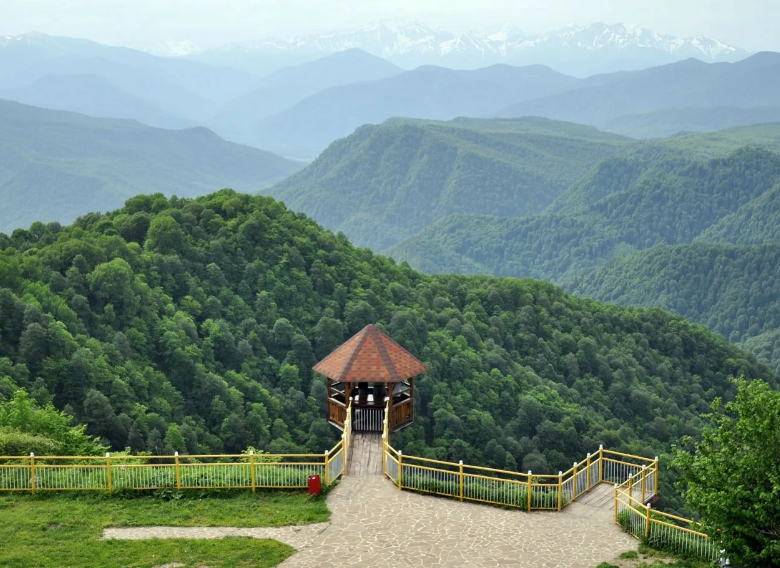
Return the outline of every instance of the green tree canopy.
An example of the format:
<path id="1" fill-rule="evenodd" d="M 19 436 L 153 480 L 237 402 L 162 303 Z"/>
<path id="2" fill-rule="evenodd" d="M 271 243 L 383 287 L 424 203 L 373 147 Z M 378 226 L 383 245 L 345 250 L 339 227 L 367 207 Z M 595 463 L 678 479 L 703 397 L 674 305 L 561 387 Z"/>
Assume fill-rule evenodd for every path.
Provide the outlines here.
<path id="1" fill-rule="evenodd" d="M 713 404 L 708 427 L 703 430 L 701 440 L 695 444 L 695 451 L 677 449 L 673 465 L 681 476 L 680 484 L 688 507 L 700 515 L 702 524 L 711 537 L 719 543 L 736 565 L 744 568 L 780 566 L 780 392 L 773 391 L 768 384 L 760 381 L 748 382 L 742 379 L 738 381 L 738 393 L 735 401 L 724 404 L 718 399 Z"/>

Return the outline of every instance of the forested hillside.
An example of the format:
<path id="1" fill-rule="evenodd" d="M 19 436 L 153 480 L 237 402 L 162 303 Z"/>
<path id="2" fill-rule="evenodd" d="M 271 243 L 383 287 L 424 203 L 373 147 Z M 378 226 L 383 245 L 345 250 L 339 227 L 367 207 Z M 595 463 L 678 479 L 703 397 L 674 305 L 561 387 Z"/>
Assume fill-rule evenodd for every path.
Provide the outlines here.
<path id="1" fill-rule="evenodd" d="M 780 323 L 772 313 L 780 291 L 775 289 L 774 248 L 749 245 L 780 245 L 778 194 L 780 190 L 780 154 L 757 148 L 743 148 L 724 158 L 703 160 L 668 151 L 668 146 L 647 145 L 626 156 L 605 159 L 568 190 L 541 215 L 512 219 L 473 215 L 445 217 L 426 230 L 390 249 L 391 255 L 427 272 L 489 273 L 506 276 L 528 276 L 552 280 L 567 289 L 596 299 L 628 305 L 655 306 L 673 310 L 746 346 L 777 368 L 780 363 L 776 330 Z"/>
<path id="2" fill-rule="evenodd" d="M 90 211 L 104 211 L 121 206 L 127 198 L 140 192 L 160 191 L 168 195 L 193 196 L 207 193 L 217 187 L 229 186 L 248 191 L 260 191 L 301 168 L 300 164 L 260 150 L 227 142 L 203 128 L 174 131 L 151 128 L 130 120 L 98 119 L 74 113 L 48 110 L 0 100 L 0 231 L 9 232 L 37 221 L 71 223 L 77 216 Z"/>
<path id="3" fill-rule="evenodd" d="M 777 341 L 777 332 L 780 327 L 780 243 L 762 246 L 737 246 L 725 244 L 696 243 L 691 245 L 668 246 L 660 245 L 648 250 L 615 258 L 591 270 L 579 274 L 564 285 L 568 290 L 590 297 L 625 305 L 656 306 L 679 313 L 688 319 L 705 325 L 735 343 L 743 343 L 780 371 L 780 345 Z"/>
<path id="4" fill-rule="evenodd" d="M 270 194 L 305 212 L 330 229 L 342 231 L 357 244 L 381 251 L 426 227 L 445 215 L 471 213 L 518 217 L 540 212 L 598 162 L 632 144 L 631 139 L 600 132 L 594 128 L 542 119 L 527 118 L 510 120 L 461 119 L 445 122 L 393 119 L 379 126 L 364 126 L 350 136 L 333 144 L 311 165 L 269 190 Z"/>
<path id="5" fill-rule="evenodd" d="M 715 396 L 733 396 L 732 374 L 777 381 L 771 371 L 711 331 L 659 310 L 626 309 L 570 296 L 548 283 L 490 277 L 426 276 L 353 245 L 271 199 L 226 191 L 193 200 L 141 195 L 129 200 L 123 209 L 104 215 L 90 214 L 69 227 L 39 224 L 0 238 L 0 394 L 7 397 L 22 386 L 40 403 L 49 401 L 73 414 L 112 447 L 157 452 L 238 452 L 250 445 L 275 452 L 320 451 L 332 444 L 336 431 L 325 422 L 325 383 L 310 372 L 312 365 L 362 326 L 377 322 L 432 369 L 417 382 L 417 421 L 395 438 L 398 446 L 411 453 L 537 472 L 557 472 L 599 445 L 655 456 L 684 434 L 697 432 L 700 415 Z"/>
<path id="6" fill-rule="evenodd" d="M 580 183 L 575 185 L 550 207 L 550 213 L 518 219 L 503 219 L 475 216 L 463 216 L 444 219 L 420 234 L 394 247 L 390 252 L 394 257 L 426 270 L 453 271 L 445 262 L 459 255 L 497 275 L 544 278 L 560 281 L 617 254 L 649 248 L 657 244 L 682 244 L 691 242 L 712 227 L 714 232 L 722 221 L 726 230 L 780 183 L 780 155 L 765 150 L 744 148 L 725 158 L 699 161 L 664 153 L 652 158 L 640 157 L 614 159 L 601 164 Z M 442 257 L 441 250 L 450 251 Z"/>

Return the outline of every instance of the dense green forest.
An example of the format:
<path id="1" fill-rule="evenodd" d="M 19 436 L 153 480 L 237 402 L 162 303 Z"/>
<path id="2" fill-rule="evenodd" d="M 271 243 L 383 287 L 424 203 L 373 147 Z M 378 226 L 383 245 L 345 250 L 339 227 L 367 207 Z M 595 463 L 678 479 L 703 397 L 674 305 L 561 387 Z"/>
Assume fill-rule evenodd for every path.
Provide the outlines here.
<path id="1" fill-rule="evenodd" d="M 617 254 L 649 248 L 657 244 L 684 244 L 705 236 L 707 230 L 737 234 L 745 240 L 744 224 L 755 224 L 749 213 L 765 200 L 770 201 L 776 185 L 780 184 L 780 154 L 757 148 L 743 148 L 726 157 L 707 160 L 695 160 L 666 152 L 612 159 L 600 164 L 541 215 L 509 219 L 472 215 L 447 218 L 390 250 L 392 256 L 425 270 L 452 271 L 441 262 L 456 254 L 463 256 L 497 275 L 524 276 L 562 280 Z M 450 249 L 450 256 L 435 254 L 442 248 Z M 765 222 L 765 232 L 774 231 L 774 225 Z M 757 237 L 747 242 L 764 242 Z M 436 251 L 428 257 L 428 250 Z"/>
<path id="2" fill-rule="evenodd" d="M 244 195 L 226 190 L 193 201 L 156 195 L 131 198 L 121 211 L 83 216 L 70 227 L 37 224 L 0 239 L 0 394 L 9 398 L 22 386 L 41 406 L 49 402 L 73 415 L 110 448 L 157 452 L 238 452 L 251 445 L 274 452 L 321 451 L 334 442 L 337 431 L 325 422 L 325 383 L 309 371 L 314 363 L 367 323 L 376 322 L 431 367 L 417 382 L 417 420 L 393 441 L 409 453 L 515 469 L 555 473 L 599 446 L 656 456 L 682 435 L 697 433 L 700 415 L 715 396 L 733 397 L 732 374 L 778 381 L 768 368 L 712 332 L 660 310 L 628 309 L 570 296 L 549 283 L 484 276 L 427 276 L 352 244 L 269 198 Z"/>
<path id="3" fill-rule="evenodd" d="M 780 363 L 776 330 L 779 322 L 773 314 L 777 296 L 774 248 L 757 246 L 780 244 L 778 197 L 780 189 L 780 154 L 761 148 L 742 148 L 727 156 L 704 160 L 676 154 L 657 146 L 644 146 L 625 156 L 612 157 L 598 164 L 540 215 L 511 219 L 472 215 L 450 216 L 390 249 L 391 256 L 427 272 L 487 273 L 505 276 L 532 277 L 552 280 L 572 291 L 604 301 L 668 308 L 703 324 L 760 354 L 763 360 L 777 367 Z"/>
<path id="4" fill-rule="evenodd" d="M 617 153 L 633 142 L 629 139 L 600 132 L 594 128 L 542 119 L 527 118 L 511 120 L 460 119 L 449 122 L 394 119 L 377 126 L 363 126 L 352 135 L 333 144 L 309 166 L 271 189 L 268 193 L 305 212 L 328 228 L 344 232 L 355 244 L 381 251 L 419 231 L 446 215 L 472 213 L 514 217 L 539 213 L 598 162 Z"/>
<path id="5" fill-rule="evenodd" d="M 780 244 L 757 246 L 737 246 L 725 244 L 696 243 L 691 245 L 657 246 L 645 251 L 617 257 L 589 271 L 582 272 L 565 284 L 565 288 L 578 294 L 624 305 L 652 305 L 676 312 L 691 320 L 705 325 L 735 343 L 743 343 L 780 371 L 780 344 L 776 341 L 780 324 Z"/>

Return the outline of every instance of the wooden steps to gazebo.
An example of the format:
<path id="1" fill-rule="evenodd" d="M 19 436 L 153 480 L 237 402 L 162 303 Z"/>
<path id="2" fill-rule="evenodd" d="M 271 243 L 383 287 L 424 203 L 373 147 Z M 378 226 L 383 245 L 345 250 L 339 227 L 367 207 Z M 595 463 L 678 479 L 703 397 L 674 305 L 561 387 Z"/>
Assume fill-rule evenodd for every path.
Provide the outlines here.
<path id="1" fill-rule="evenodd" d="M 381 432 L 388 396 L 392 401 L 389 418 L 389 430 L 395 431 L 411 424 L 414 419 L 414 377 L 427 371 L 427 367 L 415 357 L 372 324 L 367 326 L 335 350 L 312 369 L 327 378 L 328 405 L 328 421 L 336 427 L 343 429 L 350 400 L 352 404 L 352 429 L 356 432 Z"/>

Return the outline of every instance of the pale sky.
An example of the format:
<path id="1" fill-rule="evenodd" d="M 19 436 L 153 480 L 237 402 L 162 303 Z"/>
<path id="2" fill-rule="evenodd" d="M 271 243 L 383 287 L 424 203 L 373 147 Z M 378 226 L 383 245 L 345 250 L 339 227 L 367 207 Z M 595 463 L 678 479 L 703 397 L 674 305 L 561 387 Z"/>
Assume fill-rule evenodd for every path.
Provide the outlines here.
<path id="1" fill-rule="evenodd" d="M 780 0 L 0 0 L 0 35 L 17 35 L 33 30 L 49 34 L 86 38 L 110 44 L 120 44 L 142 40 L 188 40 L 198 45 L 208 46 L 273 36 L 297 35 L 359 26 L 381 19 L 419 19 L 431 25 L 459 31 L 485 26 L 513 24 L 528 32 L 545 32 L 571 23 L 584 24 L 598 21 L 632 23 L 663 33 L 679 36 L 705 35 L 750 50 L 780 50 Z"/>

